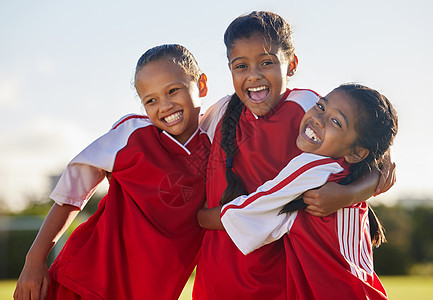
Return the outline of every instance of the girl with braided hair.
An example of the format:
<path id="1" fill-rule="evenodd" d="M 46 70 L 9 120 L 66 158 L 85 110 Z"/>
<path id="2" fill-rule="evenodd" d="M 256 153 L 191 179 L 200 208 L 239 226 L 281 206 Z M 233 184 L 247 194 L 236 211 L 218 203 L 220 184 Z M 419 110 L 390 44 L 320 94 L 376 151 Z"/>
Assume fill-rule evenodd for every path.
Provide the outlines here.
<path id="1" fill-rule="evenodd" d="M 273 178 L 287 165 L 289 161 L 301 153 L 296 144 L 300 123 L 303 116 L 319 99 L 318 94 L 310 90 L 288 89 L 288 78 L 294 74 L 298 62 L 294 50 L 290 26 L 279 16 L 273 13 L 260 11 L 238 17 L 227 28 L 224 37 L 235 93 L 231 96 L 223 98 L 206 112 L 201 125 L 207 132 L 212 141 L 207 171 L 206 182 L 207 206 L 211 208 L 228 203 L 236 197 L 254 192 L 263 183 Z M 204 237 L 201 254 L 198 262 L 193 293 L 193 299 L 286 299 L 292 282 L 286 273 L 286 258 L 282 239 L 263 246 L 246 256 L 240 252 L 227 233 L 221 230 L 207 230 Z M 369 175 L 348 185 L 328 183 L 318 190 L 312 190 L 304 193 L 304 200 L 308 205 L 305 211 L 320 216 L 330 214 L 340 208 L 364 201 L 375 193 L 379 176 L 376 171 Z M 388 176 L 383 188 L 377 190 L 383 192 L 393 184 L 392 176 Z"/>
<path id="2" fill-rule="evenodd" d="M 283 237 L 286 255 L 287 274 L 291 274 L 288 285 L 292 287 L 287 291 L 287 299 L 386 299 L 386 293 L 373 269 L 372 246 L 378 247 L 385 239 L 379 222 L 365 201 L 341 209 L 326 217 L 317 217 L 297 209 L 303 206 L 303 201 L 299 198 L 304 191 L 321 186 L 330 181 L 346 184 L 352 182 L 368 170 L 379 168 L 397 132 L 397 115 L 388 99 L 376 91 L 358 84 L 346 84 L 335 89 L 316 104 L 303 117 L 296 142 L 298 147 L 303 153 L 291 160 L 287 166 L 273 179 L 260 186 L 253 194 L 238 197 L 224 206 L 201 210 L 198 215 L 200 226 L 210 229 L 225 229 L 240 251 L 246 255 L 258 248 Z"/>

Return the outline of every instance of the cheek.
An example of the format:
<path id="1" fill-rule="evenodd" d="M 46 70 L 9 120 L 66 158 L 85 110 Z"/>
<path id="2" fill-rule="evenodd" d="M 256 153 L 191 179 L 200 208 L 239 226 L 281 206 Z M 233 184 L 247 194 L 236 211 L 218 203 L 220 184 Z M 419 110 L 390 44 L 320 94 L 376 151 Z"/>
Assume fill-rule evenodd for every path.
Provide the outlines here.
<path id="1" fill-rule="evenodd" d="M 144 111 L 145 109 L 146 114 L 149 118 L 153 119 L 155 118 L 156 110 L 152 107 L 144 107 Z"/>
<path id="2" fill-rule="evenodd" d="M 243 83 L 242 82 L 241 76 L 232 72 L 232 80 L 233 84 L 235 87 L 235 88 Z"/>

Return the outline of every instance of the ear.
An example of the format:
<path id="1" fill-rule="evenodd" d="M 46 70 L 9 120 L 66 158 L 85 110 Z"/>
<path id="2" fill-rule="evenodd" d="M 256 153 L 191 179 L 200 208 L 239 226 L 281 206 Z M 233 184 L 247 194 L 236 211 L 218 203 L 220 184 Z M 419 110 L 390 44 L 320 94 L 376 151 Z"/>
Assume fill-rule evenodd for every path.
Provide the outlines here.
<path id="1" fill-rule="evenodd" d="M 360 162 L 364 160 L 369 154 L 369 150 L 365 148 L 358 146 L 356 146 L 356 149 L 344 157 L 347 162 L 352 164 Z"/>
<path id="2" fill-rule="evenodd" d="M 298 59 L 296 55 L 294 53 L 293 58 L 289 65 L 287 76 L 293 76 L 297 68 L 298 64 Z"/>
<path id="3" fill-rule="evenodd" d="M 206 96 L 208 91 L 207 82 L 207 77 L 203 72 L 200 77 L 198 82 L 199 86 L 199 95 L 200 97 L 204 97 Z"/>

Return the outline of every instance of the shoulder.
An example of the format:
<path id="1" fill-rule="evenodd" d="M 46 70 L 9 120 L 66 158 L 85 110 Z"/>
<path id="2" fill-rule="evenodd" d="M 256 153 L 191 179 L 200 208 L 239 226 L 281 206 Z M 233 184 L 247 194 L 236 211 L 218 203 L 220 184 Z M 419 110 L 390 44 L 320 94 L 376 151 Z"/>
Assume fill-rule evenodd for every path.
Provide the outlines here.
<path id="1" fill-rule="evenodd" d="M 294 102 L 301 106 L 304 111 L 307 111 L 316 104 L 320 97 L 320 95 L 312 90 L 306 89 L 293 89 L 288 95 L 285 101 L 289 101 Z"/>
<path id="2" fill-rule="evenodd" d="M 153 127 L 153 125 L 147 116 L 135 114 L 129 114 L 122 117 L 116 122 L 112 126 L 111 130 L 116 130 L 116 129 L 128 127 L 129 128 L 139 128 L 146 127 L 152 125 Z"/>
<path id="3" fill-rule="evenodd" d="M 290 163 L 297 169 L 301 169 L 305 171 L 310 169 L 317 168 L 329 171 L 333 173 L 338 173 L 346 169 L 347 164 L 344 159 L 340 159 L 336 160 L 330 157 L 323 156 L 315 154 L 305 152 L 292 159 Z"/>
<path id="4" fill-rule="evenodd" d="M 210 140 L 212 141 L 215 133 L 216 128 L 218 124 L 222 118 L 226 110 L 228 103 L 231 99 L 231 95 L 228 95 L 222 98 L 209 108 L 206 111 L 200 118 L 200 129 L 205 132 L 206 132 Z"/>

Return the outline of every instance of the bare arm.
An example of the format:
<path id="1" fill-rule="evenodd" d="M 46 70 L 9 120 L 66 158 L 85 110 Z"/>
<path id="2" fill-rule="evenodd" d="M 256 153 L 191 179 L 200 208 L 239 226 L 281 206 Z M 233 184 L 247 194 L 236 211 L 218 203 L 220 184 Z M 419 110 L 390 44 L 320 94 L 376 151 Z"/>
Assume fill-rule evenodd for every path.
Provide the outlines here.
<path id="1" fill-rule="evenodd" d="M 220 206 L 209 209 L 208 208 L 204 208 L 198 211 L 197 218 L 199 224 L 202 228 L 209 229 L 224 230 L 224 228 L 220 218 L 221 210 L 221 206 Z"/>
<path id="2" fill-rule="evenodd" d="M 385 155 L 385 157 L 380 172 L 376 170 L 348 185 L 340 185 L 336 183 L 330 182 L 318 189 L 306 191 L 303 195 L 303 200 L 308 206 L 305 210 L 311 214 L 320 217 L 327 216 L 341 208 L 365 201 L 372 196 L 376 196 L 389 190 L 394 184 L 396 180 L 395 171 L 396 165 L 391 160 L 389 153 Z"/>
<path id="3" fill-rule="evenodd" d="M 18 280 L 14 295 L 14 300 L 35 299 L 44 299 L 47 293 L 49 282 L 48 269 L 46 263 L 48 255 L 52 248 L 74 219 L 80 210 L 76 206 L 54 204 L 43 223 L 39 232 L 26 256 L 25 264 Z"/>
<path id="4" fill-rule="evenodd" d="M 379 178 L 379 172 L 374 172 L 367 176 L 359 179 L 348 185 L 343 185 L 333 182 L 329 182 L 322 186 L 321 188 L 307 191 L 303 194 L 303 200 L 308 205 L 305 211 L 313 215 L 321 217 L 326 216 L 334 212 L 343 207 L 349 206 L 356 203 L 361 202 L 366 200 L 374 194 Z"/>
<path id="5" fill-rule="evenodd" d="M 327 216 L 341 208 L 365 201 L 372 196 L 376 196 L 390 189 L 395 182 L 395 164 L 393 164 L 384 172 L 374 171 L 368 175 L 355 181 L 348 185 L 341 185 L 333 182 L 329 182 L 319 189 L 306 191 L 303 195 L 303 200 L 308 206 L 305 210 L 311 214 L 320 217 Z"/>

